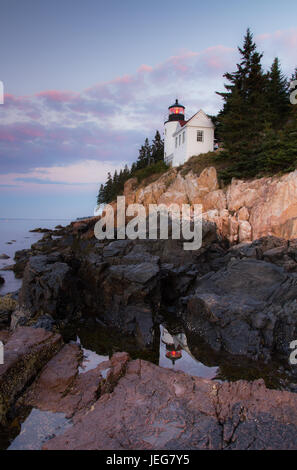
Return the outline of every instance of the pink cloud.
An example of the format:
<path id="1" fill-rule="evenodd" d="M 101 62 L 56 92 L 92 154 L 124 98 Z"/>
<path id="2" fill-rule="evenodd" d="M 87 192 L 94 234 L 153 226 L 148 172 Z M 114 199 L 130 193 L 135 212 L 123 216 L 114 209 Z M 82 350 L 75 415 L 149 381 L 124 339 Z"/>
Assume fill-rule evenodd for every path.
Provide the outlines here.
<path id="1" fill-rule="evenodd" d="M 151 72 L 153 69 L 154 68 L 150 66 L 145 64 L 143 64 L 138 68 L 137 72 L 139 73 L 146 72 Z"/>
<path id="2" fill-rule="evenodd" d="M 123 75 L 125 76 L 118 77 L 113 80 L 110 82 L 108 83 L 122 83 L 127 84 L 133 82 L 133 78 L 129 75 Z"/>
<path id="3" fill-rule="evenodd" d="M 8 131 L 2 130 L 0 128 L 0 143 L 1 141 L 14 142 L 16 140 L 16 136 L 12 133 L 6 132 Z"/>
<path id="4" fill-rule="evenodd" d="M 297 41 L 297 28 L 293 28 L 289 30 L 278 30 L 272 33 L 265 33 L 259 35 L 255 38 L 261 41 L 270 41 L 290 48 L 294 48 L 296 53 Z"/>
<path id="5" fill-rule="evenodd" d="M 261 34 L 256 37 L 256 41 L 259 41 L 260 45 L 263 47 L 264 51 L 268 50 L 268 57 L 270 62 L 273 57 L 278 56 L 281 60 L 281 62 L 285 64 L 285 68 L 287 73 L 292 73 L 297 64 L 297 56 L 296 52 L 297 48 L 297 28 L 292 28 L 288 30 L 278 30 L 272 33 L 267 33 Z M 264 60 L 267 59 L 267 55 L 264 53 Z"/>
<path id="6" fill-rule="evenodd" d="M 102 159 L 117 160 L 121 159 L 134 160 L 137 156 L 137 149 L 142 143 L 144 137 L 153 133 L 157 127 L 160 131 L 168 106 L 176 96 L 187 106 L 186 112 L 189 116 L 198 109 L 203 108 L 206 112 L 215 113 L 221 105 L 221 99 L 214 93 L 223 89 L 223 74 L 227 71 L 234 71 L 238 59 L 237 50 L 219 44 L 200 51 L 182 50 L 160 63 L 153 66 L 142 64 L 133 74 L 120 76 L 108 81 L 98 83 L 79 93 L 70 91 L 48 90 L 29 96 L 20 97 L 9 94 L 5 95 L 5 105 L 1 107 L 2 119 L 0 126 L 0 150 L 1 162 L 8 169 L 18 161 L 19 168 L 33 168 L 40 159 L 47 165 L 59 162 L 72 162 L 78 159 Z M 286 31 L 278 31 L 258 36 L 258 40 L 269 47 L 269 52 L 274 49 L 283 53 L 285 57 L 289 57 L 288 50 L 296 58 L 297 29 Z"/>
<path id="7" fill-rule="evenodd" d="M 63 92 L 55 90 L 50 90 L 46 91 L 40 92 L 35 95 L 37 97 L 45 98 L 50 101 L 59 103 L 68 102 L 72 100 L 77 97 L 77 94 L 73 92 L 67 91 L 63 91 Z"/>

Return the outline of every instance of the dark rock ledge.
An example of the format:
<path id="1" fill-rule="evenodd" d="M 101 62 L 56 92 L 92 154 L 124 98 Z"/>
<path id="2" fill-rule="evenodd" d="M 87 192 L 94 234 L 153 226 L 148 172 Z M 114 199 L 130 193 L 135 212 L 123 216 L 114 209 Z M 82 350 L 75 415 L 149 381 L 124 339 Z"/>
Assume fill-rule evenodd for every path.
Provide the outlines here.
<path id="1" fill-rule="evenodd" d="M 179 317 L 188 331 L 194 332 L 214 350 L 249 357 L 255 360 L 269 361 L 275 353 L 287 360 L 290 353 L 289 343 L 297 338 L 297 240 L 288 241 L 274 237 L 264 237 L 252 243 L 231 246 L 224 240 L 218 239 L 214 225 L 208 222 L 203 225 L 203 246 L 197 251 L 183 251 L 183 240 L 120 240 L 99 242 L 95 239 L 93 229 L 95 220 L 77 222 L 61 230 L 54 230 L 32 246 L 30 250 L 16 254 L 15 272 L 23 273 L 23 283 L 19 298 L 19 307 L 12 316 L 12 325 L 34 325 L 39 317 L 46 315 L 47 320 L 36 325 L 56 325 L 57 329 L 80 318 L 95 317 L 107 325 L 116 326 L 122 333 L 137 336 L 140 345 L 147 346 L 153 343 L 153 331 L 157 316 L 162 308 Z M 57 233 L 62 236 L 58 238 L 51 236 Z"/>

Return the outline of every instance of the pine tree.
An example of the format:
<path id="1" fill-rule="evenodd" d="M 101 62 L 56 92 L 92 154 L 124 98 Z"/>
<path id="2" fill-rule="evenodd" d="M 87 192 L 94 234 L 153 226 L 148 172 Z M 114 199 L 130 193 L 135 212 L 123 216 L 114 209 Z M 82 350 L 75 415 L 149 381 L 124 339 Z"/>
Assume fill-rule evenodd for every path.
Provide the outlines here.
<path id="1" fill-rule="evenodd" d="M 139 155 L 136 164 L 136 169 L 140 169 L 145 168 L 147 164 L 146 157 L 146 151 L 144 146 L 143 144 L 139 150 Z"/>
<path id="2" fill-rule="evenodd" d="M 134 175 L 137 170 L 137 164 L 134 162 L 131 167 L 131 169 L 130 173 L 131 177 L 134 176 Z"/>
<path id="3" fill-rule="evenodd" d="M 111 202 L 113 198 L 113 180 L 110 172 L 108 172 L 107 179 L 106 183 L 104 187 L 104 195 L 105 201 L 103 202 L 107 203 Z"/>
<path id="4" fill-rule="evenodd" d="M 143 178 L 153 173 L 154 171 L 159 172 L 163 170 L 166 171 L 166 165 L 164 164 L 157 168 L 152 165 L 160 160 L 163 160 L 163 146 L 164 144 L 159 132 L 157 131 L 151 146 L 147 137 L 144 144 L 139 150 L 139 155 L 137 161 L 133 163 L 130 171 L 127 165 L 125 165 L 124 170 L 120 170 L 120 172 L 115 171 L 113 177 L 108 173 L 106 184 L 100 186 L 97 198 L 97 204 L 108 203 L 116 199 L 118 195 L 123 194 L 124 186 L 125 182 L 130 178 L 135 176 L 139 177 L 140 172 Z M 146 167 L 151 166 L 151 169 Z M 142 172 L 138 171 L 142 169 Z"/>
<path id="5" fill-rule="evenodd" d="M 142 169 L 151 164 L 151 147 L 149 143 L 149 139 L 147 138 L 146 137 L 144 145 L 142 145 L 139 151 L 139 156 L 137 162 L 137 169 Z"/>
<path id="6" fill-rule="evenodd" d="M 151 148 L 148 137 L 147 139 L 146 137 L 144 147 L 144 157 L 146 164 L 145 166 L 147 166 L 151 164 L 152 162 Z"/>
<path id="7" fill-rule="evenodd" d="M 104 193 L 104 187 L 102 183 L 100 186 L 100 187 L 97 198 L 97 205 L 103 204 L 105 202 Z"/>
<path id="8" fill-rule="evenodd" d="M 228 156 L 229 159 L 234 161 L 234 174 L 247 175 L 252 175 L 256 173 L 257 169 L 256 161 L 258 152 L 260 151 L 267 117 L 267 96 L 266 92 L 267 84 L 267 75 L 263 72 L 261 63 L 262 55 L 257 50 L 254 42 L 252 33 L 248 29 L 244 39 L 243 47 L 238 49 L 241 56 L 241 61 L 237 66 L 237 70 L 232 73 L 227 73 L 223 76 L 230 82 L 225 85 L 226 91 L 218 93 L 224 100 L 224 106 L 222 112 L 218 115 L 220 133 L 220 137 L 223 141 L 225 152 L 222 157 Z"/>
<path id="9" fill-rule="evenodd" d="M 287 80 L 281 71 L 280 66 L 279 59 L 275 58 L 268 74 L 267 92 L 268 96 L 268 119 L 271 123 L 273 128 L 278 129 L 283 122 L 284 124 L 288 117 L 290 109 L 289 102 L 289 85 Z"/>
<path id="10" fill-rule="evenodd" d="M 164 143 L 158 130 L 157 130 L 154 138 L 152 143 L 151 150 L 151 155 L 153 163 L 164 160 Z"/>
<path id="11" fill-rule="evenodd" d="M 123 171 L 123 177 L 125 180 L 126 181 L 130 176 L 130 172 L 127 164 L 126 164 Z"/>

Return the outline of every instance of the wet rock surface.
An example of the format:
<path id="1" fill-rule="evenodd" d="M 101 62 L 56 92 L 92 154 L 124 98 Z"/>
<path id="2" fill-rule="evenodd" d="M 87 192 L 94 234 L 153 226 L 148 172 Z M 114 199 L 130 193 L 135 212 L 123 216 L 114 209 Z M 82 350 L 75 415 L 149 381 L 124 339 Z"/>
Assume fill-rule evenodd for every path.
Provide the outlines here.
<path id="1" fill-rule="evenodd" d="M 241 381 L 230 384 L 226 383 L 222 384 L 162 368 L 141 360 L 129 362 L 125 373 L 111 393 L 105 393 L 87 410 L 76 418 L 74 424 L 61 435 L 50 440 L 44 444 L 43 449 L 49 450 L 66 449 L 108 449 L 112 450 L 147 449 L 179 450 L 192 449 L 296 449 L 297 427 L 297 395 L 286 392 L 267 390 L 262 380 L 251 383 Z"/>
<path id="2" fill-rule="evenodd" d="M 9 327 L 11 322 L 11 317 L 13 312 L 16 308 L 17 306 L 17 302 L 15 298 L 14 294 L 8 294 L 4 296 L 0 296 L 0 329 L 3 328 Z"/>
<path id="3" fill-rule="evenodd" d="M 269 236 L 252 242 L 233 245 L 218 235 L 215 225 L 210 221 L 205 221 L 203 244 L 199 250 L 191 252 L 183 250 L 183 240 L 129 240 L 99 241 L 94 238 L 94 225 L 98 218 L 74 223 L 67 227 L 49 232 L 29 250 L 16 254 L 16 265 L 24 279 L 19 295 L 14 294 L 12 308 L 0 310 L 0 327 L 8 362 L 0 366 L 1 420 L 3 425 L 19 410 L 32 407 L 43 412 L 60 413 L 73 423 L 65 432 L 45 444 L 46 448 L 174 449 L 203 448 L 293 448 L 296 437 L 295 394 L 266 389 L 263 382 L 244 382 L 237 379 L 264 377 L 264 362 L 270 376 L 268 385 L 274 387 L 273 374 L 279 373 L 279 387 L 296 391 L 296 371 L 288 365 L 289 343 L 297 338 L 297 242 Z M 134 345 L 146 354 L 133 356 L 147 359 L 150 352 L 157 363 L 160 322 L 169 317 L 182 325 L 188 339 L 189 350 L 195 357 L 197 345 L 206 344 L 209 366 L 221 365 L 222 380 L 237 380 L 233 383 L 219 383 L 160 368 L 143 360 L 129 360 L 126 353 L 112 355 L 116 351 L 124 351 L 128 341 L 107 352 L 111 358 L 85 373 L 79 373 L 82 356 L 81 346 L 72 343 L 64 345 L 58 333 L 73 330 L 69 336 L 75 341 L 77 337 L 77 324 L 88 323 L 110 329 L 110 336 L 115 330 L 126 339 L 133 338 Z M 239 373 L 249 359 L 256 366 Z M 283 368 L 268 369 L 277 360 L 282 360 Z M 242 209 L 239 220 L 245 221 L 247 213 Z M 226 360 L 216 359 L 226 354 Z M 196 357 L 202 357 L 200 348 Z"/>
<path id="4" fill-rule="evenodd" d="M 17 406 L 31 406 L 44 411 L 48 411 L 64 413 L 68 419 L 74 417 L 74 422 L 81 413 L 86 413 L 102 394 L 111 392 L 121 376 L 124 375 L 129 356 L 125 353 L 117 353 L 109 360 L 103 362 L 95 368 L 84 373 L 78 373 L 78 369 L 82 358 L 82 352 L 79 346 L 75 344 L 69 344 L 64 346 L 58 354 L 50 360 L 38 378 L 18 402 Z"/>
<path id="5" fill-rule="evenodd" d="M 10 448 L 40 448 L 43 440 L 43 449 L 111 449 L 115 450 L 150 449 L 184 450 L 192 449 L 296 449 L 297 429 L 297 395 L 293 393 L 266 389 L 263 379 L 250 382 L 241 380 L 231 383 L 205 379 L 161 367 L 140 359 L 132 360 L 127 353 L 117 353 L 93 368 L 83 372 L 81 345 L 74 343 L 62 344 L 61 337 L 45 330 L 20 326 L 15 332 L 1 331 L 0 338 L 5 344 L 6 356 L 6 366 L 0 366 L 0 380 L 2 424 L 6 424 L 9 408 L 14 407 L 12 417 L 28 410 L 21 434 L 10 444 Z M 55 437 L 50 434 L 49 429 L 54 429 Z"/>
<path id="6" fill-rule="evenodd" d="M 154 343 L 154 330 L 161 307 L 183 320 L 186 330 L 193 331 L 215 350 L 268 361 L 273 353 L 288 358 L 290 342 L 297 338 L 297 309 L 295 300 L 297 292 L 297 240 L 289 241 L 275 237 L 264 237 L 251 243 L 232 245 L 218 237 L 215 225 L 207 220 L 203 226 L 204 235 L 202 247 L 196 251 L 184 251 L 182 240 L 132 240 L 98 241 L 94 236 L 94 225 L 98 219 L 91 219 L 74 223 L 63 229 L 63 236 L 59 238 L 52 237 L 57 231 L 49 233 L 32 247 L 24 272 L 23 285 L 19 295 L 19 308 L 12 314 L 12 326 L 20 325 L 39 326 L 52 330 L 86 316 L 95 318 L 107 325 L 114 326 L 124 334 L 132 334 L 144 348 Z M 240 215 L 243 222 L 247 215 L 242 209 Z"/>
<path id="7" fill-rule="evenodd" d="M 51 333 L 41 329 L 36 329 L 28 327 L 18 327 L 13 334 L 8 336 L 5 346 L 4 359 L 4 364 L 0 366 L 0 425 L 6 423 L 7 415 L 17 396 L 37 375 L 44 365 L 48 362 L 51 357 L 55 355 L 62 345 L 62 339 L 60 335 Z"/>
<path id="8" fill-rule="evenodd" d="M 173 284 L 177 283 L 184 292 L 193 280 L 198 269 L 193 264 L 193 255 L 183 250 L 183 242 L 174 240 L 151 241 L 147 240 L 118 240 L 110 242 L 98 242 L 94 236 L 93 229 L 95 221 L 75 223 L 61 239 L 43 239 L 32 246 L 32 252 L 27 261 L 19 300 L 20 308 L 13 316 L 13 325 L 24 324 L 32 325 L 40 315 L 50 315 L 57 325 L 81 317 L 82 312 L 88 312 L 89 316 L 95 316 L 107 324 L 116 326 L 124 333 L 136 335 L 141 344 L 148 345 L 153 342 L 152 329 L 154 325 L 154 318 L 162 299 L 161 285 L 165 277 L 171 276 Z M 215 228 L 210 224 L 206 224 L 204 228 L 206 239 L 216 239 Z M 92 238 L 88 235 L 92 232 Z"/>
<path id="9" fill-rule="evenodd" d="M 183 311 L 182 315 L 188 329 L 196 332 L 216 350 L 223 349 L 233 354 L 249 356 L 258 359 L 269 359 L 271 353 L 276 352 L 290 357 L 289 344 L 297 334 L 297 307 L 296 303 L 297 287 L 297 279 L 295 274 L 291 275 L 286 272 L 280 267 L 262 260 L 250 259 L 236 259 L 229 262 L 227 266 L 219 270 L 215 273 L 211 273 L 196 281 L 195 293 L 181 301 Z"/>

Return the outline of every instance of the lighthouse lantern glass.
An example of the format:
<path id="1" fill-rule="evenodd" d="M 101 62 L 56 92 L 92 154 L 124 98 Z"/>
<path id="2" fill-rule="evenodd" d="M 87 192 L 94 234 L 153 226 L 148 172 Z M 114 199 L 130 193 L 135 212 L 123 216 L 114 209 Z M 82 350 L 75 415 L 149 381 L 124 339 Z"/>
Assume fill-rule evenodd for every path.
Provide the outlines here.
<path id="1" fill-rule="evenodd" d="M 170 108 L 170 114 L 183 114 L 183 108 L 179 107 L 172 107 L 174 108 Z"/>

